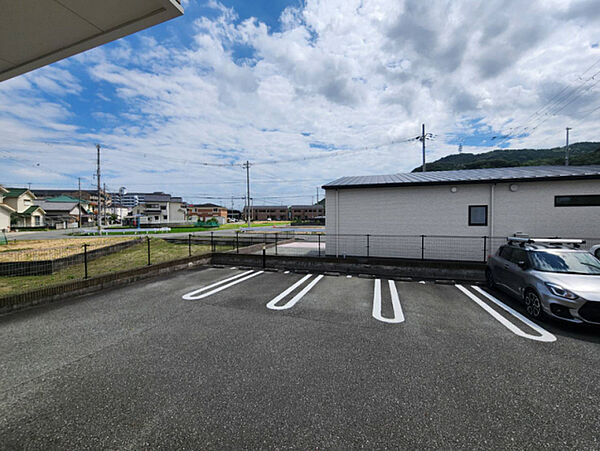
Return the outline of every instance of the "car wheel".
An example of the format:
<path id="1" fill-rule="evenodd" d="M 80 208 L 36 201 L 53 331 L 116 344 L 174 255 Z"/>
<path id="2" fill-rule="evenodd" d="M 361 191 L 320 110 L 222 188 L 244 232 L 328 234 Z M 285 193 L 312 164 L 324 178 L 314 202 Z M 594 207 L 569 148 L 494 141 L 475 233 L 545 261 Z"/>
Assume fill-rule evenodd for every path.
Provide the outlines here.
<path id="1" fill-rule="evenodd" d="M 531 317 L 535 319 L 539 319 L 543 317 L 543 311 L 540 298 L 534 290 L 530 290 L 525 293 L 525 297 L 524 299 L 527 312 Z"/>
<path id="2" fill-rule="evenodd" d="M 598 248 L 595 252 L 595 257 L 600 260 L 600 248 Z"/>
<path id="3" fill-rule="evenodd" d="M 495 288 L 496 285 L 492 271 L 488 268 L 487 268 L 485 273 L 486 277 L 486 281 L 489 288 Z"/>

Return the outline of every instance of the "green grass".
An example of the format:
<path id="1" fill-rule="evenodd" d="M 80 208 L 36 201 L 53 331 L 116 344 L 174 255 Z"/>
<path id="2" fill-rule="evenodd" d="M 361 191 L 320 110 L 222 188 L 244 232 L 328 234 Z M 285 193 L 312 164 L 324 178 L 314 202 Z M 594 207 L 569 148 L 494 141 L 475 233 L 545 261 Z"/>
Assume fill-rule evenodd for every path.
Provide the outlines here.
<path id="1" fill-rule="evenodd" d="M 31 276 L 0 277 L 0 296 L 9 295 L 80 279 L 84 278 L 84 264 L 76 264 L 50 275 Z M 119 271 L 142 267 L 147 265 L 147 243 L 144 242 L 119 252 L 92 260 L 88 264 L 88 276 L 92 277 Z M 186 257 L 188 256 L 188 244 L 173 244 L 160 239 L 151 239 L 151 263 L 154 264 Z M 199 255 L 210 252 L 210 246 L 204 245 L 192 244 L 192 255 Z"/>
<path id="2" fill-rule="evenodd" d="M 140 236 L 169 233 L 190 233 L 204 231 L 213 231 L 228 230 L 246 228 L 248 224 L 244 223 L 230 223 L 217 227 L 173 227 L 170 232 L 151 232 L 145 233 L 143 228 L 141 229 L 132 229 L 132 231 L 122 232 L 112 232 L 108 229 L 103 229 L 103 235 L 142 235 Z M 266 227 L 286 225 L 290 225 L 290 221 L 273 221 L 269 222 L 256 222 L 251 224 L 252 228 Z M 96 236 L 96 233 L 84 234 L 80 234 L 74 233 L 70 235 L 85 236 Z"/>

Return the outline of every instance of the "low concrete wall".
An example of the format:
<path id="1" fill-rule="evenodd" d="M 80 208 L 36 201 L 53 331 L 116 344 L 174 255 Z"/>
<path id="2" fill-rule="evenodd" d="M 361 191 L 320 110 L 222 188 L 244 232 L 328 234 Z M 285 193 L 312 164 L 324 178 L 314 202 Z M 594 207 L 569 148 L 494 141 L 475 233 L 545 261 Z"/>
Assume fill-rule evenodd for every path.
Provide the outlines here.
<path id="1" fill-rule="evenodd" d="M 63 299 L 94 292 L 115 286 L 127 284 L 143 279 L 157 276 L 175 271 L 209 264 L 211 260 L 211 254 L 205 254 L 152 265 L 130 270 L 122 271 L 82 280 L 75 281 L 18 294 L 0 297 L 0 314 L 23 309 L 36 305 L 49 303 Z"/>
<path id="2" fill-rule="evenodd" d="M 479 282 L 485 280 L 485 264 L 473 262 L 437 261 L 428 261 L 401 259 L 387 259 L 362 257 L 341 259 L 331 258 L 301 257 L 294 257 L 265 255 L 267 256 L 230 253 L 214 253 L 212 259 L 212 264 L 258 267 L 263 267 L 277 269 L 287 269 L 304 270 L 318 272 L 338 272 L 346 274 L 367 274 L 384 277 L 406 277 L 436 280 L 449 280 Z"/>

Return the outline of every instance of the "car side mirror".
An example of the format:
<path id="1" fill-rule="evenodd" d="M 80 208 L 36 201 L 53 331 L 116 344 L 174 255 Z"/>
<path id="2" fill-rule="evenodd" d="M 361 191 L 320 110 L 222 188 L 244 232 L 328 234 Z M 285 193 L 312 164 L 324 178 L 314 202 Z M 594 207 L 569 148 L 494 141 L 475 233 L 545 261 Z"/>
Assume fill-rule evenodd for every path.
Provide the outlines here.
<path id="1" fill-rule="evenodd" d="M 519 267 L 524 270 L 528 268 L 527 262 L 523 261 L 519 261 L 518 264 Z"/>

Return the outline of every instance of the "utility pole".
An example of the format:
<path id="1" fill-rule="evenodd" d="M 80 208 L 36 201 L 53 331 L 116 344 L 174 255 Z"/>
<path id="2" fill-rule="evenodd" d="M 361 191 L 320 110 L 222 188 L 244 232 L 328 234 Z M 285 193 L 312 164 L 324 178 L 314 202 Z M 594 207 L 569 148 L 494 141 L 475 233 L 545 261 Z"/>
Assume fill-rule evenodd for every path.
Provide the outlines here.
<path id="1" fill-rule="evenodd" d="M 98 234 L 101 235 L 100 212 L 100 189 L 101 181 L 100 158 L 100 144 L 96 144 L 97 152 L 97 206 L 97 216 L 96 214 L 97 224 Z"/>
<path id="2" fill-rule="evenodd" d="M 80 229 L 82 225 L 81 220 L 81 179 L 82 178 L 78 177 L 78 225 Z"/>
<path id="3" fill-rule="evenodd" d="M 244 165 L 246 169 L 247 175 L 247 190 L 246 205 L 247 223 L 249 229 L 251 226 L 251 219 L 250 198 L 250 177 L 249 172 L 250 164 L 248 160 Z"/>
<path id="4" fill-rule="evenodd" d="M 573 128 L 567 127 L 566 128 L 566 147 L 565 162 L 565 166 L 569 166 L 569 131 Z"/>
<path id="5" fill-rule="evenodd" d="M 31 182 L 28 182 L 28 190 L 31 190 Z"/>
<path id="6" fill-rule="evenodd" d="M 426 147 L 425 140 L 426 142 L 425 129 L 425 124 L 422 124 L 422 134 L 421 138 L 422 142 L 422 172 L 426 172 Z"/>
<path id="7" fill-rule="evenodd" d="M 319 187 L 317 187 L 316 190 L 316 204 L 320 203 L 319 202 Z"/>
<path id="8" fill-rule="evenodd" d="M 103 221 L 106 226 L 108 223 L 106 218 L 107 212 L 107 202 L 106 189 L 106 185 L 104 182 L 103 187 L 103 194 L 104 198 L 103 203 Z"/>

